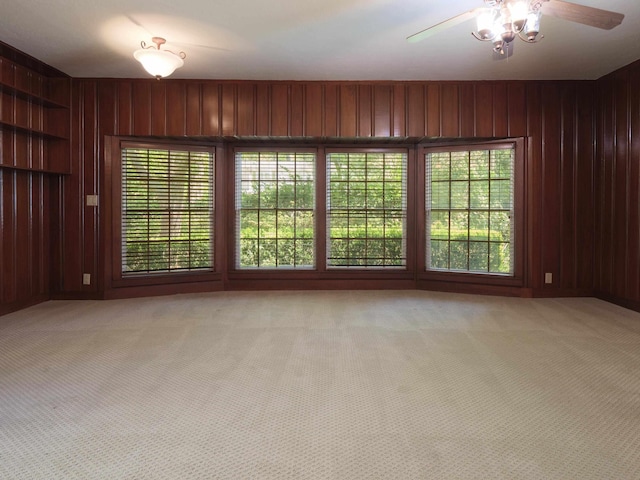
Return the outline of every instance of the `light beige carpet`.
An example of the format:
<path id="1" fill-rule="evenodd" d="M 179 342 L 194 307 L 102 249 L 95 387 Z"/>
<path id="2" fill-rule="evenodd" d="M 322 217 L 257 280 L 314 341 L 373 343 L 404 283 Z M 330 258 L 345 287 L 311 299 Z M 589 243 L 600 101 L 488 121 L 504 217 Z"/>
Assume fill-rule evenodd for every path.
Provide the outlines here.
<path id="1" fill-rule="evenodd" d="M 595 299 L 518 299 L 423 292 L 231 292 L 98 302 L 50 302 L 0 318 L 0 479 L 460 479 L 640 479 L 640 315 Z"/>

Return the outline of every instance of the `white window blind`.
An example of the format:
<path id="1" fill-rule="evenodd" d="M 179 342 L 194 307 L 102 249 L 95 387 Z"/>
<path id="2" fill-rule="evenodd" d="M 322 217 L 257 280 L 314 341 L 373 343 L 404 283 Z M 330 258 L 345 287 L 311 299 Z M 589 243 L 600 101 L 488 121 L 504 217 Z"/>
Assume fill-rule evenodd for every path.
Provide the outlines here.
<path id="1" fill-rule="evenodd" d="M 211 151 L 195 151 L 175 149 L 164 149 L 160 148 L 123 148 L 121 154 L 122 182 L 121 186 L 122 276 L 213 269 L 214 171 L 214 159 Z"/>

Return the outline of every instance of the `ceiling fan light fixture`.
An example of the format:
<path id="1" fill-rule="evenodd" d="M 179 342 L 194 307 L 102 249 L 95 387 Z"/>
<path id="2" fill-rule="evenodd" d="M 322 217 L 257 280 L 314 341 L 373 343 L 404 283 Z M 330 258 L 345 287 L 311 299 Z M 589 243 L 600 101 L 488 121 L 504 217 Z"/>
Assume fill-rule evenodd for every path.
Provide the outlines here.
<path id="1" fill-rule="evenodd" d="M 167 41 L 163 38 L 159 37 L 153 37 L 152 41 L 156 46 L 148 45 L 143 41 L 140 43 L 142 48 L 135 51 L 133 55 L 136 60 L 140 62 L 145 70 L 150 74 L 158 79 L 166 77 L 170 75 L 178 68 L 183 67 L 186 54 L 183 52 L 175 53 L 169 50 L 159 48 Z"/>
<path id="2" fill-rule="evenodd" d="M 494 39 L 497 33 L 494 30 L 496 22 L 496 11 L 493 9 L 484 9 L 477 17 L 477 35 L 476 37 L 482 40 L 489 40 Z"/>
<path id="3" fill-rule="evenodd" d="M 503 54 L 505 46 L 513 42 L 516 37 L 520 37 L 524 42 L 535 43 L 543 38 L 542 34 L 538 37 L 540 29 L 540 9 L 543 1 L 519 0 L 485 0 L 485 4 L 489 7 L 482 10 L 477 17 L 477 32 L 471 32 L 475 38 L 482 41 L 491 41 L 495 52 Z"/>
<path id="4" fill-rule="evenodd" d="M 530 10 L 529 6 L 529 2 L 520 0 L 518 1 L 510 1 L 507 5 L 510 15 L 510 21 L 514 27 L 513 30 L 518 32 L 522 31 L 527 21 Z"/>
<path id="5" fill-rule="evenodd" d="M 541 15 L 539 11 L 535 12 L 530 12 L 527 18 L 526 27 L 526 38 L 527 42 L 532 43 L 536 42 L 536 38 L 539 33 L 540 29 Z"/>

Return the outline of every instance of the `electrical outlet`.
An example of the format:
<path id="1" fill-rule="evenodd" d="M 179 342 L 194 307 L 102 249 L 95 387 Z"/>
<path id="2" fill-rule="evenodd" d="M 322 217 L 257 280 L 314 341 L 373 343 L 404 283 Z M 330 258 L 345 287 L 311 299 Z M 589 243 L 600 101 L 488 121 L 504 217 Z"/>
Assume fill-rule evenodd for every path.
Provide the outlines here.
<path id="1" fill-rule="evenodd" d="M 90 285 L 91 283 L 91 274 L 87 273 L 84 273 L 83 276 L 83 285 Z"/>
<path id="2" fill-rule="evenodd" d="M 98 195 L 87 195 L 86 198 L 86 205 L 89 206 L 98 206 Z"/>
<path id="3" fill-rule="evenodd" d="M 552 284 L 553 282 L 552 275 L 553 274 L 548 272 L 546 273 L 545 274 L 545 284 Z"/>

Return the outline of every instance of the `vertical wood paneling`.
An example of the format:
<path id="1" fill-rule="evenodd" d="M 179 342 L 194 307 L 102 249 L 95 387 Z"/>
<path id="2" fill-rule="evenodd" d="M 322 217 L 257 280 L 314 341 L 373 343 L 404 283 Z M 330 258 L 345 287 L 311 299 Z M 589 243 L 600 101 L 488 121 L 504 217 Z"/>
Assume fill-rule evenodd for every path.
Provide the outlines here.
<path id="1" fill-rule="evenodd" d="M 190 83 L 186 87 L 186 119 L 185 134 L 189 136 L 197 136 L 202 135 L 202 124 L 203 116 L 202 107 L 203 103 L 202 96 L 202 84 Z"/>
<path id="2" fill-rule="evenodd" d="M 561 152 L 560 108 L 560 97 L 559 88 L 554 84 L 546 84 L 542 86 L 543 130 L 544 139 L 543 150 L 543 166 L 542 211 L 544 215 L 544 223 L 542 235 L 542 261 L 544 272 L 552 272 L 556 282 L 560 283 L 560 270 L 559 263 L 560 259 L 561 205 L 561 186 L 560 182 Z"/>
<path id="3" fill-rule="evenodd" d="M 441 86 L 438 84 L 427 84 L 427 106 L 426 104 L 427 111 L 427 136 L 432 137 L 438 137 L 442 135 L 441 97 Z"/>
<path id="4" fill-rule="evenodd" d="M 270 94 L 269 85 L 261 83 L 256 86 L 256 135 L 261 136 L 268 136 L 270 133 Z"/>
<path id="5" fill-rule="evenodd" d="M 594 279 L 595 225 L 594 155 L 594 112 L 595 108 L 593 90 L 589 84 L 583 84 L 578 87 L 576 98 L 577 106 L 576 131 L 574 140 L 576 145 L 575 172 L 575 204 L 577 229 L 574 247 L 575 253 L 577 284 L 580 288 L 592 288 Z"/>
<path id="6" fill-rule="evenodd" d="M 425 124 L 426 105 L 425 104 L 425 89 L 423 84 L 409 84 L 406 89 L 407 95 L 407 134 L 410 136 L 420 137 L 424 136 L 426 131 Z"/>
<path id="7" fill-rule="evenodd" d="M 118 115 L 116 129 L 116 133 L 120 135 L 133 135 L 133 114 L 132 95 L 133 87 L 131 82 L 123 81 L 119 81 L 117 84 L 117 109 Z"/>
<path id="8" fill-rule="evenodd" d="M 173 136 L 182 136 L 186 134 L 186 88 L 184 83 L 180 82 L 166 82 L 166 135 Z"/>
<path id="9" fill-rule="evenodd" d="M 613 242 L 613 294 L 619 298 L 626 298 L 626 281 L 628 273 L 628 238 L 627 234 L 628 224 L 628 178 L 629 170 L 628 155 L 630 126 L 628 122 L 629 118 L 629 89 L 628 76 L 625 72 L 614 77 L 615 108 L 615 138 L 613 182 L 614 187 L 612 213 L 614 225 L 611 231 L 614 235 Z M 637 84 L 634 88 L 638 88 Z"/>
<path id="10" fill-rule="evenodd" d="M 508 119 L 508 135 L 511 137 L 517 137 L 526 135 L 526 95 L 524 82 L 514 82 L 508 84 L 507 91 Z"/>
<path id="11" fill-rule="evenodd" d="M 28 144 L 31 139 L 25 135 L 15 135 L 13 144 L 14 154 L 14 165 L 24 168 L 29 168 Z M 30 127 L 30 110 L 28 102 L 16 98 L 14 101 L 14 110 L 13 114 L 14 122 L 19 125 Z M 16 81 L 18 82 L 18 77 L 16 77 Z"/>
<path id="12" fill-rule="evenodd" d="M 560 206 L 560 214 L 561 224 L 559 238 L 560 242 L 560 277 L 561 287 L 567 289 L 576 288 L 576 238 L 577 230 L 575 197 L 577 186 L 575 182 L 575 150 L 576 114 L 577 110 L 575 94 L 575 89 L 569 88 L 564 88 L 561 93 L 560 108 L 561 121 L 560 188 L 561 201 Z"/>
<path id="13" fill-rule="evenodd" d="M 271 87 L 271 130 L 270 134 L 273 136 L 287 136 L 289 132 L 289 86 L 285 84 L 276 84 Z"/>
<path id="14" fill-rule="evenodd" d="M 166 83 L 157 81 L 151 83 L 151 135 L 158 136 L 163 136 L 167 135 L 167 120 L 168 122 L 167 112 Z"/>
<path id="15" fill-rule="evenodd" d="M 87 91 L 91 92 L 93 83 L 84 81 L 75 84 L 72 93 L 71 114 L 72 118 L 71 157 L 73 177 L 67 177 L 63 180 L 60 192 L 64 197 L 62 220 L 64 223 L 61 233 L 63 244 L 61 248 L 61 255 L 58 275 L 60 284 L 56 289 L 62 292 L 76 292 L 81 290 L 81 281 L 83 253 L 82 245 L 84 241 L 92 242 L 90 231 L 85 231 L 81 208 L 83 195 L 84 169 L 86 163 L 90 161 L 98 162 L 99 158 L 85 158 L 84 144 L 87 137 L 91 138 L 97 119 L 92 113 L 91 107 L 92 101 L 89 97 L 89 112 L 85 111 L 85 102 L 88 96 Z M 149 120 L 149 115 L 140 118 L 142 124 L 146 123 L 142 119 Z M 143 91 L 137 91 L 143 96 Z"/>
<path id="16" fill-rule="evenodd" d="M 2 143 L 1 158 L 2 164 L 7 165 L 15 166 L 16 164 L 15 152 L 14 147 L 16 134 L 8 130 L 0 130 L 0 134 L 2 139 Z M 1 101 L 0 118 L 4 121 L 11 123 L 14 122 L 14 112 L 15 98 L 11 95 L 0 95 Z M 13 64 L 8 64 L 6 61 L 3 65 L 3 78 L 5 78 L 8 84 L 13 84 L 14 75 Z"/>
<path id="17" fill-rule="evenodd" d="M 323 136 L 329 137 L 338 135 L 338 112 L 337 108 L 338 96 L 338 87 L 334 84 L 327 84 L 324 89 L 324 131 Z"/>
<path id="18" fill-rule="evenodd" d="M 595 281 L 596 292 L 600 295 L 640 310 L 640 214 L 639 210 L 640 168 L 640 97 L 637 86 L 640 79 L 640 61 L 609 75 L 598 81 L 599 100 L 597 150 L 596 202 Z"/>
<path id="19" fill-rule="evenodd" d="M 640 89 L 634 87 L 640 85 L 640 68 L 630 70 L 628 83 L 629 87 L 629 142 L 628 163 L 629 167 L 628 184 L 629 197 L 628 230 L 628 261 L 626 297 L 635 301 L 640 301 Z"/>
<path id="20" fill-rule="evenodd" d="M 460 135 L 463 137 L 473 137 L 475 129 L 475 98 L 474 85 L 471 83 L 466 83 L 459 86 L 459 104 L 460 126 Z"/>
<path id="21" fill-rule="evenodd" d="M 542 247 L 542 222 L 543 214 L 542 201 L 543 197 L 542 186 L 542 119 L 540 86 L 536 84 L 530 84 L 527 88 L 527 120 L 529 141 L 527 143 L 527 206 L 527 228 L 528 232 L 527 239 L 529 285 L 533 288 L 540 289 L 543 283 L 543 278 L 541 257 Z"/>
<path id="22" fill-rule="evenodd" d="M 604 96 L 604 102 L 601 108 L 601 127 L 602 135 L 599 154 L 599 175 L 601 187 L 599 202 L 599 212 L 600 224 L 598 230 L 600 247 L 603 254 L 599 266 L 599 289 L 613 295 L 612 279 L 613 275 L 613 243 L 614 221 L 612 195 L 614 190 L 612 170 L 614 165 L 615 111 L 615 97 L 614 82 L 609 79 Z"/>
<path id="23" fill-rule="evenodd" d="M 99 150 L 102 143 L 102 137 L 105 135 L 112 135 L 118 131 L 117 125 L 118 119 L 116 113 L 117 85 L 112 83 L 108 84 L 102 84 L 96 87 L 97 91 L 98 124 L 99 134 L 97 140 L 100 143 L 96 146 Z"/>
<path id="24" fill-rule="evenodd" d="M 223 83 L 221 91 L 221 109 L 222 131 L 222 135 L 233 136 L 237 131 L 237 85 L 228 83 Z"/>
<path id="25" fill-rule="evenodd" d="M 213 136 L 217 136 L 221 135 L 220 102 L 219 84 L 208 82 L 202 86 L 202 112 L 203 117 L 202 122 L 204 135 Z"/>
<path id="26" fill-rule="evenodd" d="M 373 128 L 373 113 L 372 109 L 373 105 L 372 98 L 372 87 L 369 85 L 360 85 L 358 88 L 358 130 L 357 135 L 361 137 L 368 137 L 372 136 Z"/>
<path id="27" fill-rule="evenodd" d="M 493 128 L 494 126 L 493 136 L 498 137 L 504 137 L 508 136 L 509 120 L 507 84 L 502 82 L 494 84 L 493 99 L 493 107 L 494 111 L 493 115 L 494 123 Z"/>
<path id="28" fill-rule="evenodd" d="M 344 137 L 352 137 L 356 136 L 357 128 L 357 86 L 350 84 L 344 84 L 339 87 L 339 103 L 340 107 L 339 122 L 339 136 Z"/>
<path id="29" fill-rule="evenodd" d="M 441 108 L 441 116 L 442 136 L 447 137 L 460 137 L 459 97 L 459 88 L 458 84 L 446 83 L 442 85 L 440 102 Z"/>
<path id="30" fill-rule="evenodd" d="M 7 172 L 3 170 L 1 178 L 3 183 L 0 187 L 0 192 L 2 201 L 0 217 L 2 228 L 0 234 L 2 237 L 2 250 L 0 254 L 2 258 L 2 290 L 2 304 L 9 304 L 17 301 L 16 293 L 18 285 L 17 278 L 17 267 L 16 262 L 17 258 L 16 249 L 18 220 L 16 212 L 16 207 L 18 199 L 18 194 L 16 190 L 17 178 L 20 173 L 15 171 Z"/>
<path id="31" fill-rule="evenodd" d="M 476 85 L 476 91 L 475 100 L 476 104 L 475 109 L 475 135 L 479 137 L 485 137 L 487 138 L 493 136 L 493 88 L 492 84 L 482 82 Z M 525 112 L 524 108 L 521 113 Z"/>
<path id="32" fill-rule="evenodd" d="M 255 122 L 255 84 L 238 84 L 237 91 L 237 135 L 246 136 L 250 136 L 255 134 L 255 130 L 254 126 Z"/>
<path id="33" fill-rule="evenodd" d="M 306 131 L 305 135 L 313 137 L 317 137 L 322 136 L 323 112 L 323 106 L 322 85 L 315 83 L 306 86 L 304 112 L 304 118 Z"/>
<path id="34" fill-rule="evenodd" d="M 108 106 L 113 100 L 114 90 L 112 85 L 99 85 L 94 81 L 87 81 L 85 85 L 84 94 L 82 103 L 85 117 L 96 119 L 85 127 L 81 141 L 82 169 L 81 185 L 79 195 L 74 200 L 73 208 L 77 210 L 85 236 L 80 239 L 80 244 L 76 254 L 80 259 L 80 271 L 65 270 L 66 281 L 68 285 L 72 285 L 73 291 L 90 291 L 95 289 L 98 253 L 97 248 L 98 238 L 97 209 L 86 206 L 86 194 L 99 194 L 98 185 L 98 174 L 101 162 L 91 161 L 102 156 L 102 137 L 101 130 L 111 131 L 114 119 L 114 111 L 113 106 Z M 82 282 L 82 273 L 93 273 L 94 285 L 85 286 Z M 105 90 L 105 96 L 100 95 L 101 90 Z M 104 112 L 99 109 L 99 103 L 104 108 Z M 74 254 L 69 250 L 68 255 Z"/>
<path id="35" fill-rule="evenodd" d="M 373 98 L 374 106 L 374 136 L 387 137 L 391 135 L 391 127 L 392 117 L 391 110 L 392 106 L 391 102 L 392 94 L 392 87 L 385 85 L 376 85 L 374 88 Z"/>
<path id="36" fill-rule="evenodd" d="M 30 236 L 33 219 L 31 215 L 30 204 L 30 181 L 33 176 L 21 172 L 16 177 L 14 182 L 15 194 L 14 214 L 16 219 L 15 225 L 16 229 L 15 234 L 15 256 L 14 263 L 16 266 L 16 301 L 23 302 L 27 300 L 31 294 L 29 274 L 30 270 L 29 246 L 30 242 Z"/>
<path id="37" fill-rule="evenodd" d="M 291 85 L 290 92 L 290 102 L 289 125 L 289 135 L 295 137 L 300 137 L 304 135 L 304 85 L 297 83 Z"/>
<path id="38" fill-rule="evenodd" d="M 393 94 L 393 118 L 392 122 L 393 128 L 393 136 L 406 136 L 406 95 L 405 86 L 401 84 L 394 85 Z"/>
<path id="39" fill-rule="evenodd" d="M 133 113 L 133 135 L 146 136 L 151 135 L 152 131 L 151 124 L 151 117 L 152 113 L 151 102 L 151 94 L 153 89 L 145 82 L 134 82 L 132 95 L 133 103 L 132 107 Z"/>

